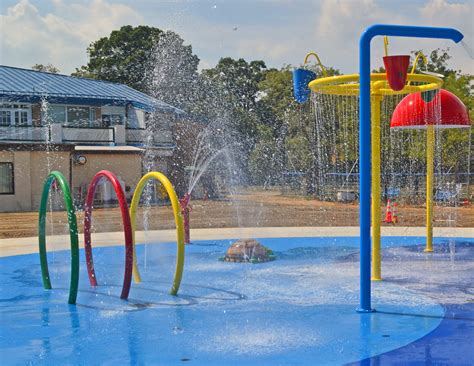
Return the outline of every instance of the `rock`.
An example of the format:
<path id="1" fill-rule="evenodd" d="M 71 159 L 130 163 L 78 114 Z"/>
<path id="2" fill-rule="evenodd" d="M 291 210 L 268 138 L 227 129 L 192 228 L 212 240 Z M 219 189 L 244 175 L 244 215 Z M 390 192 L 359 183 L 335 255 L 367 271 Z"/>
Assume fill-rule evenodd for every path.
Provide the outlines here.
<path id="1" fill-rule="evenodd" d="M 245 262 L 258 263 L 270 261 L 276 259 L 272 251 L 264 246 L 254 239 L 240 239 L 232 244 L 228 249 L 225 256 L 222 260 L 229 262 Z"/>

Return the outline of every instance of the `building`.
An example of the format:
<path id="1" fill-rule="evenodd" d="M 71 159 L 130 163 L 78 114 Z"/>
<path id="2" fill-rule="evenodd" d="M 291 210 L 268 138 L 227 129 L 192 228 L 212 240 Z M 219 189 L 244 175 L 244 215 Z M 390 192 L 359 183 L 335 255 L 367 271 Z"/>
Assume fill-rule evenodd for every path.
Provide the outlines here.
<path id="1" fill-rule="evenodd" d="M 144 171 L 151 168 L 166 172 L 166 159 L 172 155 L 174 147 L 172 128 L 174 122 L 185 115 L 183 111 L 121 84 L 4 66 L 0 66 L 0 212 L 36 210 L 39 205 L 43 182 L 49 171 L 60 170 L 68 179 L 77 204 L 83 202 L 87 186 L 96 172 L 103 169 L 112 170 L 123 182 L 128 197 Z M 113 200 L 111 191 L 105 185 L 97 200 L 107 201 Z"/>

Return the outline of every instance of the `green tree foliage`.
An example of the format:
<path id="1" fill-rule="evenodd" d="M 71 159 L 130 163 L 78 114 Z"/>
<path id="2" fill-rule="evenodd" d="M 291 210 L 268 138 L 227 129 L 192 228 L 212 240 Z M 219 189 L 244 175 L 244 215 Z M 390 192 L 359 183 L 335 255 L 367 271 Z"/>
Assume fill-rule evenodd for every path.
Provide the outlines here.
<path id="1" fill-rule="evenodd" d="M 251 183 L 267 186 L 269 185 L 273 185 L 279 182 L 282 169 L 282 159 L 281 150 L 278 145 L 278 141 L 273 138 L 271 129 L 263 124 L 258 126 L 258 132 L 259 138 L 249 155 L 249 170 L 251 178 Z"/>
<path id="2" fill-rule="evenodd" d="M 216 125 L 220 128 L 224 125 L 232 132 L 224 144 L 231 142 L 241 146 L 238 165 L 259 184 L 275 184 L 285 171 L 301 172 L 312 178 L 333 172 L 357 172 L 358 140 L 358 108 L 357 97 L 343 99 L 333 96 L 313 96 L 313 101 L 302 105 L 294 102 L 292 86 L 292 67 L 286 66 L 280 69 L 269 69 L 262 60 L 249 61 L 227 57 L 221 58 L 215 67 L 198 72 L 199 59 L 177 34 L 146 26 L 125 26 L 92 43 L 87 50 L 89 57 L 88 64 L 77 70 L 75 75 L 91 77 L 126 84 L 187 111 L 195 122 L 205 125 L 220 121 Z M 382 101 L 382 154 L 385 160 L 397 153 L 396 166 L 390 166 L 391 170 L 402 169 L 409 160 L 410 167 L 418 171 L 424 171 L 424 131 L 400 131 L 396 145 L 390 137 L 389 121 L 392 112 L 400 99 L 388 97 Z M 468 108 L 472 119 L 474 107 L 473 92 L 473 75 L 465 75 L 449 67 L 450 50 L 437 49 L 428 54 L 428 65 L 417 64 L 417 69 L 444 74 L 444 88 L 456 94 Z M 437 133 L 442 158 L 441 165 L 456 172 L 466 171 L 468 162 L 463 156 L 469 156 L 469 130 L 449 130 Z M 318 65 L 304 65 L 321 77 L 322 73 Z M 327 66 L 327 75 L 339 75 L 338 70 Z M 178 148 L 188 148 L 177 141 Z M 185 138 L 187 144 L 193 138 Z"/>
<path id="3" fill-rule="evenodd" d="M 298 172 L 308 172 L 312 169 L 313 165 L 312 150 L 309 142 L 306 137 L 301 135 L 296 135 L 298 136 L 288 138 L 286 141 L 285 146 L 287 158 L 287 165 L 291 171 Z"/>
<path id="4" fill-rule="evenodd" d="M 53 65 L 49 63 L 49 64 L 44 65 L 42 64 L 36 64 L 31 67 L 31 69 L 38 71 L 52 73 L 57 74 L 61 71 L 58 68 Z"/>
<path id="5" fill-rule="evenodd" d="M 243 139 L 254 141 L 257 134 L 257 125 L 264 120 L 264 104 L 260 101 L 258 84 L 263 80 L 266 70 L 266 64 L 262 61 L 254 61 L 248 62 L 243 59 L 235 60 L 229 57 L 219 59 L 218 65 L 211 69 L 203 70 L 203 76 L 209 80 L 212 84 L 217 86 L 221 92 L 220 99 L 228 106 L 232 106 L 229 112 L 237 130 L 242 134 Z"/>
<path id="6" fill-rule="evenodd" d="M 234 59 L 227 57 L 221 59 L 214 68 L 203 70 L 200 76 L 200 83 L 205 86 L 201 95 L 200 101 L 201 105 L 200 109 L 209 121 L 218 121 L 217 126 L 224 124 L 227 131 L 232 131 L 230 136 L 226 136 L 230 144 L 239 151 L 236 163 L 243 177 L 253 177 L 256 181 L 256 169 L 262 165 L 255 161 L 257 153 L 251 156 L 252 151 L 256 148 L 256 144 L 260 143 L 258 148 L 266 159 L 275 157 L 277 153 L 273 151 L 276 147 L 275 143 L 267 138 L 268 128 L 264 128 L 268 119 L 266 115 L 266 106 L 261 100 L 261 95 L 258 84 L 264 79 L 267 69 L 263 61 L 247 61 L 243 59 Z"/>
<path id="7" fill-rule="evenodd" d="M 198 70 L 199 58 L 193 54 L 191 45 L 184 45 L 184 40 L 174 32 L 168 31 L 161 34 L 154 44 L 148 57 L 144 71 L 145 75 L 144 81 L 145 83 L 144 88 L 147 93 L 158 99 L 187 111 L 191 111 L 195 108 L 196 100 L 202 88 L 199 83 Z"/>
<path id="8" fill-rule="evenodd" d="M 269 70 L 265 75 L 263 80 L 259 82 L 258 86 L 259 88 L 259 100 L 265 107 L 266 113 L 264 123 L 271 127 L 274 137 L 279 137 L 283 126 L 288 118 L 288 114 L 295 109 L 296 105 L 293 97 L 292 82 L 292 74 L 289 67 L 285 67 L 281 70 Z"/>
<path id="9" fill-rule="evenodd" d="M 254 61 L 248 62 L 242 59 L 235 60 L 229 57 L 219 59 L 217 66 L 211 69 L 203 70 L 203 74 L 213 80 L 218 82 L 224 86 L 229 94 L 233 96 L 239 107 L 247 110 L 251 112 L 257 110 L 259 102 L 257 98 L 258 86 L 259 82 L 263 80 L 265 74 L 266 66 L 263 61 Z"/>
<path id="10" fill-rule="evenodd" d="M 87 49 L 87 53 L 89 57 L 89 62 L 85 65 L 75 71 L 72 75 L 92 78 L 125 84 L 140 91 L 146 91 L 146 87 L 144 77 L 144 71 L 150 58 L 150 54 L 163 31 L 157 28 L 146 26 L 139 26 L 135 27 L 128 25 L 122 27 L 118 30 L 112 31 L 109 37 L 104 37 L 91 43 Z"/>

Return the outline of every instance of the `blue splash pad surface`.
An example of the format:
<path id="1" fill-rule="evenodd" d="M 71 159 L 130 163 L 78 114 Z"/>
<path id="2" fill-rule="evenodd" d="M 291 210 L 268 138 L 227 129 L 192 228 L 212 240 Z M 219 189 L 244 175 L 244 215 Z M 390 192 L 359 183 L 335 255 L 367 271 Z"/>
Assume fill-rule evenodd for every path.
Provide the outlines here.
<path id="1" fill-rule="evenodd" d="M 373 300 L 378 312 L 369 314 L 357 314 L 358 294 L 358 238 L 322 238 L 258 239 L 262 243 L 275 251 L 278 260 L 260 264 L 227 263 L 219 261 L 232 240 L 202 241 L 186 247 L 185 273 L 179 295 L 175 297 L 168 295 L 175 266 L 175 243 L 142 246 L 137 247 L 143 283 L 133 284 L 128 302 L 119 299 L 123 275 L 124 247 L 95 248 L 94 258 L 99 287 L 91 288 L 88 282 L 83 253 L 81 251 L 81 275 L 77 306 L 67 305 L 69 274 L 69 251 L 51 252 L 49 258 L 53 290 L 43 290 L 38 255 L 26 255 L 1 258 L 0 314 L 1 318 L 0 350 L 2 364 L 124 364 L 275 365 L 342 364 L 373 357 L 409 344 L 434 330 L 444 317 L 443 308 L 428 297 L 412 292 L 401 286 L 387 283 L 374 285 Z M 384 239 L 383 247 L 418 246 L 423 242 L 422 238 L 392 238 Z"/>

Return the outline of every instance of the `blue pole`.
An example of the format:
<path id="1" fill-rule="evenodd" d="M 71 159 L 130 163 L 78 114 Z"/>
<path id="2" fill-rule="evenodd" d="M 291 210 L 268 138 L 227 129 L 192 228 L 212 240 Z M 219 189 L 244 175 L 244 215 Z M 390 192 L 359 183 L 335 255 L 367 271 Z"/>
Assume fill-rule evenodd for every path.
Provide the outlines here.
<path id="1" fill-rule="evenodd" d="M 370 233 L 371 219 L 370 215 L 371 195 L 371 113 L 370 90 L 370 46 L 372 38 L 376 36 L 395 36 L 404 37 L 427 38 L 450 39 L 457 43 L 463 39 L 463 34 L 453 28 L 442 28 L 377 24 L 369 27 L 362 33 L 360 38 L 359 61 L 360 83 L 360 119 L 359 123 L 360 185 L 360 305 L 357 312 L 370 312 L 374 311 L 371 306 L 371 238 Z"/>

